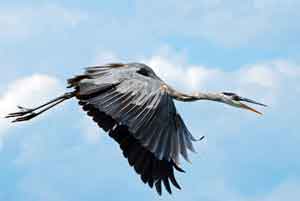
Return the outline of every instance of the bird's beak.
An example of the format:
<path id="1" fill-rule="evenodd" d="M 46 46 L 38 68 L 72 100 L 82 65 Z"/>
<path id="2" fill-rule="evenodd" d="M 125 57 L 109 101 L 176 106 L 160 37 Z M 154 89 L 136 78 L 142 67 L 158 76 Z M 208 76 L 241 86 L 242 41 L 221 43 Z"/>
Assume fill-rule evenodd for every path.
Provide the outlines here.
<path id="1" fill-rule="evenodd" d="M 240 102 L 240 107 L 256 113 L 260 115 L 262 115 L 262 113 L 258 111 L 253 108 L 252 108 L 249 106 L 245 104 Z M 240 98 L 240 101 L 246 102 L 258 105 L 265 107 L 267 106 L 267 105 L 254 101 L 250 99 L 244 98 Z"/>

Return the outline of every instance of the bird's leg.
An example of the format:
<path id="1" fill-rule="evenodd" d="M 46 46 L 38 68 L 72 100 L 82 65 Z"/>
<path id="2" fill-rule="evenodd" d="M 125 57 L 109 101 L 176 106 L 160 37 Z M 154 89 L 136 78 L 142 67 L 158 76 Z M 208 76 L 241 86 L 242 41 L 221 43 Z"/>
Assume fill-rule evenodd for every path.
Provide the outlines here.
<path id="1" fill-rule="evenodd" d="M 68 99 L 62 99 L 58 101 L 51 105 L 50 105 L 42 110 L 38 112 L 31 112 L 26 114 L 28 115 L 22 115 L 11 122 L 15 123 L 13 122 L 27 121 L 39 115 L 55 106 Z"/>
<path id="2" fill-rule="evenodd" d="M 48 105 L 58 101 L 62 99 L 62 96 L 58 97 L 46 103 L 34 108 L 28 108 L 21 106 L 17 106 L 21 111 L 19 112 L 11 113 L 6 116 L 6 118 L 21 116 L 25 115 L 29 113 L 31 113 Z"/>
<path id="3" fill-rule="evenodd" d="M 50 109 L 55 106 L 62 102 L 75 96 L 75 93 L 73 92 L 69 92 L 71 93 L 65 93 L 65 94 L 54 99 L 46 103 L 32 109 L 19 106 L 18 107 L 21 111 L 19 112 L 11 113 L 6 116 L 6 118 L 12 118 L 16 117 L 16 119 L 11 122 L 13 122 L 26 121 L 31 119 Z M 37 112 L 33 112 L 37 110 L 38 110 L 41 109 L 43 110 Z M 46 105 L 47 106 L 49 107 L 44 108 Z"/>

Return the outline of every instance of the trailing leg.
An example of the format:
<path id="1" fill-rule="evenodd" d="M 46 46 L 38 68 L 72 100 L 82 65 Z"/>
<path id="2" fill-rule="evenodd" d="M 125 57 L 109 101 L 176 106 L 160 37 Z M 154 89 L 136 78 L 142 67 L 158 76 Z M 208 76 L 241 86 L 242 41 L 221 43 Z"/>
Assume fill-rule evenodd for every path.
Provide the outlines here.
<path id="1" fill-rule="evenodd" d="M 47 102 L 47 103 L 41 105 L 34 108 L 27 108 L 20 106 L 17 107 L 22 111 L 19 112 L 11 113 L 6 116 L 6 118 L 17 118 L 11 122 L 14 122 L 27 121 L 41 114 L 64 101 L 69 99 L 75 96 L 75 93 L 73 92 L 68 92 L 70 93 L 65 93 L 65 94 Z M 39 112 L 34 112 L 37 111 Z M 38 111 L 39 110 L 41 111 Z"/>

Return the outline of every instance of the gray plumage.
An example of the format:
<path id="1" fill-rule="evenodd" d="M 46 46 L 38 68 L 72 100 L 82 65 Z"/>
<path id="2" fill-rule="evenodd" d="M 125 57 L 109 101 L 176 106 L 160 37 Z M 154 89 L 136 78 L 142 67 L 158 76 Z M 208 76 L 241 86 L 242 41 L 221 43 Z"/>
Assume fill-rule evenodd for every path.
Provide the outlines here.
<path id="1" fill-rule="evenodd" d="M 158 193 L 162 194 L 162 182 L 167 192 L 171 193 L 170 181 L 176 188 L 181 189 L 174 175 L 174 169 L 183 172 L 179 165 L 180 155 L 189 162 L 188 151 L 194 152 L 193 141 L 196 141 L 187 128 L 177 111 L 174 103 L 174 99 L 186 102 L 200 100 L 209 100 L 226 103 L 232 106 L 244 108 L 260 114 L 259 112 L 240 102 L 241 101 L 249 102 L 265 106 L 252 100 L 240 97 L 235 94 L 230 92 L 214 93 L 197 93 L 190 95 L 176 91 L 159 78 L 149 66 L 139 63 L 129 63 L 127 64 L 115 63 L 101 66 L 88 67 L 84 73 L 68 80 L 69 88 L 74 88 L 73 92 L 67 93 L 38 107 L 31 109 L 20 107 L 21 111 L 9 114 L 8 118 L 16 118 L 13 122 L 27 121 L 37 116 L 64 101 L 73 97 L 76 97 L 82 107 L 93 120 L 117 142 L 118 142 L 125 158 L 127 158 L 129 163 L 141 177 L 142 181 L 147 184 L 152 188 L 154 185 Z"/>
<path id="2" fill-rule="evenodd" d="M 185 126 L 174 105 L 173 98 L 163 86 L 167 86 L 148 66 L 138 63 L 131 63 L 126 65 L 114 64 L 98 67 L 88 67 L 84 75 L 87 77 L 77 80 L 80 76 L 69 80 L 70 87 L 75 87 L 77 91 L 77 97 L 85 104 L 89 104 L 110 116 L 117 121 L 119 125 L 123 125 L 127 126 L 129 131 L 141 144 L 155 155 L 159 159 L 173 160 L 178 163 L 179 153 L 188 161 L 187 149 L 194 151 L 194 149 L 191 141 L 195 140 Z M 86 96 L 92 96 L 88 98 L 83 98 Z"/>
<path id="3" fill-rule="evenodd" d="M 173 166 L 179 163 L 179 155 L 188 160 L 188 150 L 195 151 L 191 141 L 195 140 L 186 127 L 180 116 L 177 112 L 171 95 L 166 83 L 161 80 L 153 71 L 150 67 L 139 63 L 131 63 L 127 64 L 109 64 L 104 66 L 88 67 L 83 75 L 77 76 L 69 80 L 70 87 L 74 87 L 76 91 L 76 97 L 80 100 L 80 104 L 88 106 L 104 113 L 117 122 L 117 126 L 125 126 L 131 136 L 138 141 L 139 145 L 152 153 L 156 161 L 166 161 L 169 167 L 164 177 L 159 177 L 152 182 L 157 183 L 163 182 L 168 192 L 172 193 L 168 180 L 171 176 L 176 187 L 180 188 L 173 174 Z M 135 165 L 139 153 L 133 153 L 140 150 L 133 148 L 129 152 L 128 160 L 131 165 Z M 157 193 L 161 193 L 160 184 L 156 184 Z M 141 177 L 145 176 L 141 173 Z M 147 179 L 143 179 L 147 183 Z"/>

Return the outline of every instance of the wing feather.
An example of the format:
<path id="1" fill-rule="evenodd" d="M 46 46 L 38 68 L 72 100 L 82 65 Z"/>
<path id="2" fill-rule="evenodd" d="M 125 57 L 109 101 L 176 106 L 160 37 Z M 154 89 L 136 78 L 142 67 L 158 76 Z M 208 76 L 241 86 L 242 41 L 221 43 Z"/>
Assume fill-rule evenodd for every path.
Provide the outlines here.
<path id="1" fill-rule="evenodd" d="M 160 88 L 164 84 L 161 80 L 151 78 L 138 74 L 136 68 L 134 70 L 130 69 L 130 65 L 112 64 L 114 65 L 99 66 L 87 68 L 85 75 L 81 75 L 69 80 L 70 85 L 77 90 L 77 97 L 84 109 L 100 127 L 109 132 L 109 136 L 116 140 L 123 151 L 123 155 L 127 158 L 129 163 L 141 177 L 142 181 L 152 187 L 154 184 L 158 194 L 162 193 L 161 183 L 163 183 L 166 190 L 171 193 L 170 181 L 176 188 L 181 189 L 174 175 L 174 168 L 179 171 L 184 171 L 178 165 L 179 155 L 183 156 L 184 159 L 189 160 L 187 150 L 194 151 L 192 142 L 194 139 L 186 127 L 176 110 L 172 97 L 168 95 L 167 91 Z"/>

